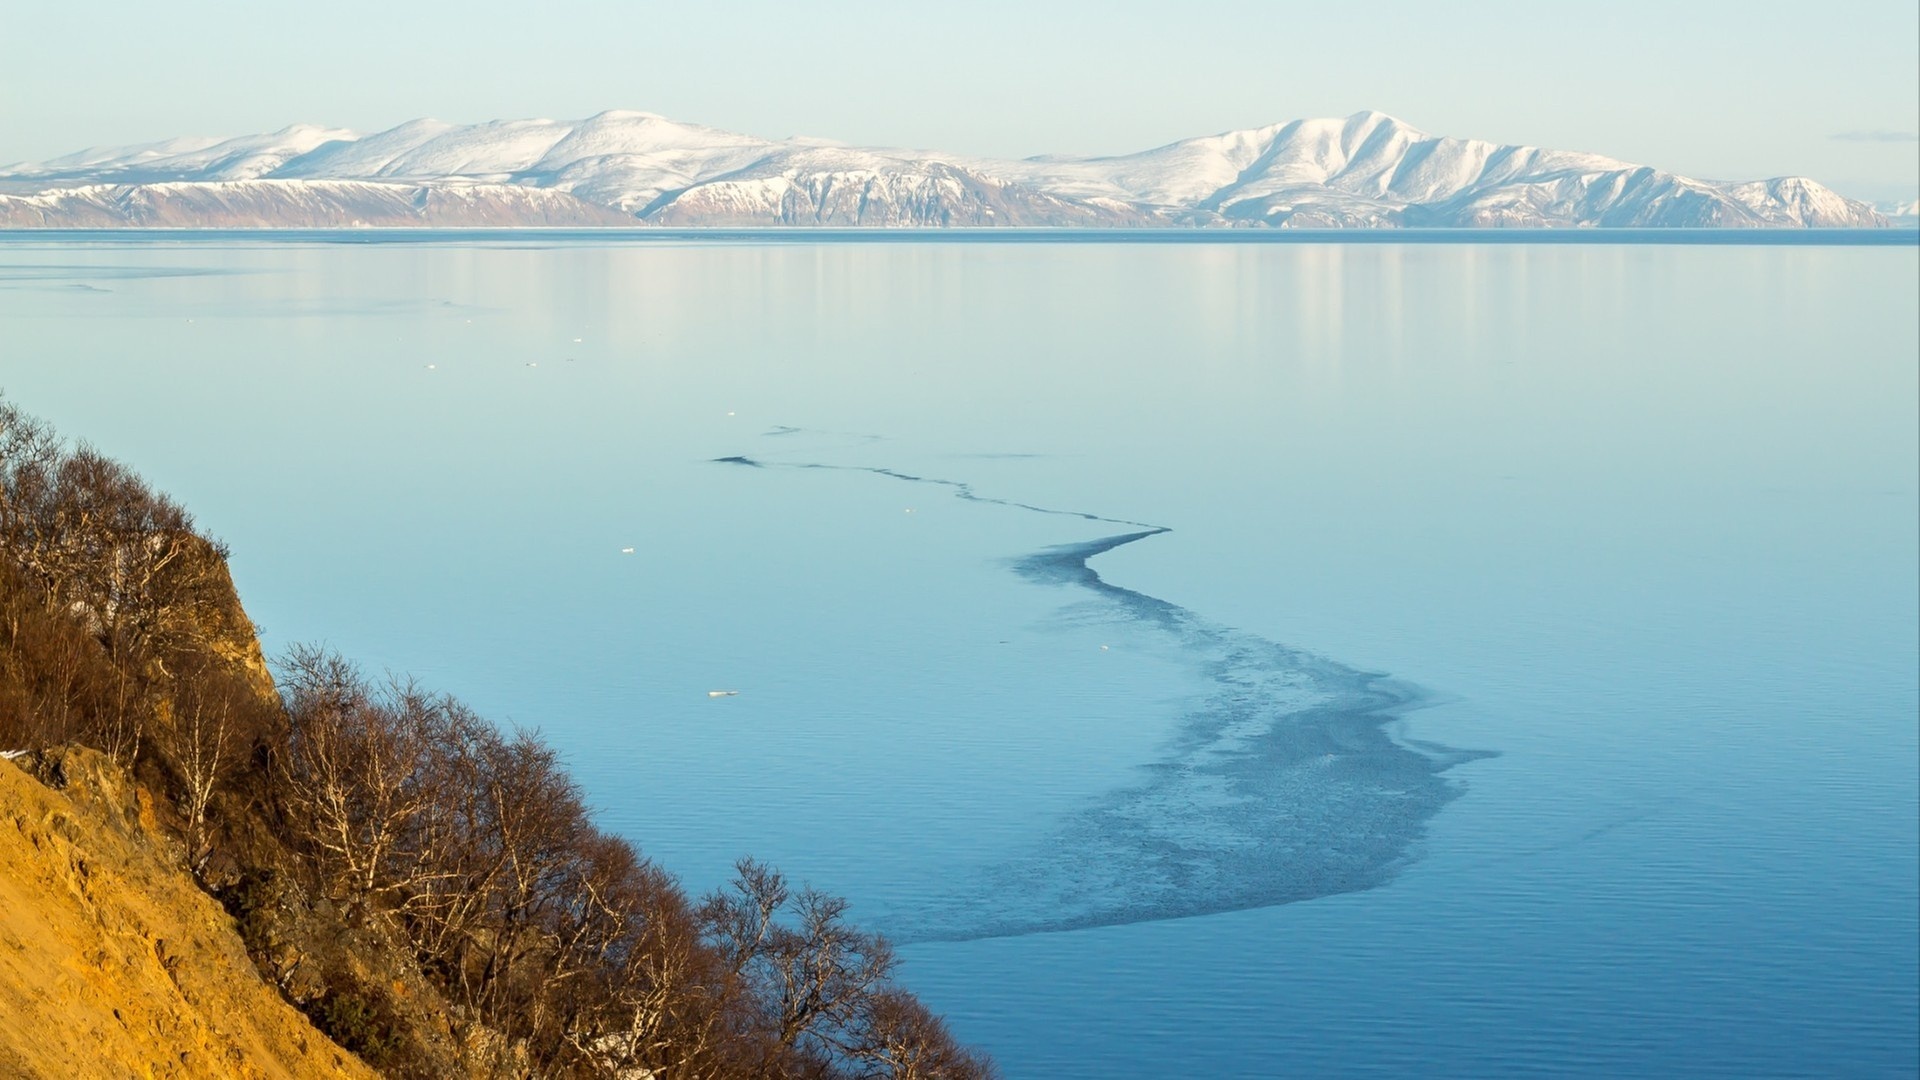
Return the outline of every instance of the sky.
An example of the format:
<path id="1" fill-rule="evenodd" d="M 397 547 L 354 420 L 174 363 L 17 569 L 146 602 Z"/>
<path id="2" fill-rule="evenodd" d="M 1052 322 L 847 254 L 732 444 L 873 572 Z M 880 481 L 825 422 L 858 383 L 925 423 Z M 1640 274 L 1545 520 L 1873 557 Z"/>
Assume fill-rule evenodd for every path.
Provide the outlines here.
<path id="1" fill-rule="evenodd" d="M 90 146 L 270 131 L 301 121 L 373 131 L 424 115 L 455 122 L 524 117 L 577 118 L 618 107 L 765 136 L 808 134 L 859 144 L 927 147 L 989 156 L 1126 152 L 1233 128 L 1377 108 L 1434 134 L 1584 150 L 1713 180 L 1806 174 L 1852 196 L 1880 200 L 1920 198 L 1920 5 L 1911 0 L 1743 0 L 1615 0 L 1607 6 L 1497 0 L 1468 4 L 1375 0 L 1361 6 L 1228 0 L 966 0 L 957 3 L 590 0 L 336 0 L 319 6 L 184 0 L 160 4 L 102 0 L 86 4 L 11 4 L 0 29 L 0 162 L 41 160 Z"/>

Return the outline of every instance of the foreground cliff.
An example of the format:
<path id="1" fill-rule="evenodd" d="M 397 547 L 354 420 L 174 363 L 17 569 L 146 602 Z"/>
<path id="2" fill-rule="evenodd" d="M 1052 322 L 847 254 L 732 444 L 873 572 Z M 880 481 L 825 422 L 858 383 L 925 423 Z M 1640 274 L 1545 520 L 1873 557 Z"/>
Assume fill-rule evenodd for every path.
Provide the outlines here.
<path id="1" fill-rule="evenodd" d="M 137 785 L 98 751 L 79 749 L 0 761 L 0 1076 L 78 1080 L 95 1077 L 266 1078 L 374 1077 L 375 1073 L 324 1035 L 260 976 L 233 919 L 186 871 L 184 853 L 155 817 L 155 795 Z"/>
<path id="2" fill-rule="evenodd" d="M 651 1080 L 986 1080 L 993 1066 L 955 1042 L 940 1019 L 896 983 L 889 944 L 850 925 L 844 900 L 789 885 L 777 871 L 743 859 L 732 887 L 695 899 L 622 838 L 602 832 L 555 750 L 527 731 L 503 731 L 452 698 L 403 679 L 371 680 L 337 653 L 296 647 L 270 669 L 227 573 L 225 549 L 199 532 L 190 514 L 117 462 L 78 446 L 0 399 L 0 767 L 0 1076 L 282 1077 L 380 1075 L 408 1080 Z"/>
<path id="3" fill-rule="evenodd" d="M 0 168 L 0 228 L 214 227 L 266 228 L 540 226 L 829 227 L 1702 228 L 1868 228 L 1889 224 L 1875 209 L 1797 176 L 1740 182 L 1695 179 L 1594 154 L 1435 136 L 1379 112 L 1301 120 L 1183 140 L 1130 155 L 1002 160 L 924 150 L 852 147 L 809 138 L 774 140 L 678 122 L 651 113 L 612 111 L 579 121 L 503 120 L 466 126 L 419 119 L 373 135 L 301 124 L 268 134 L 92 149 L 55 160 Z"/>

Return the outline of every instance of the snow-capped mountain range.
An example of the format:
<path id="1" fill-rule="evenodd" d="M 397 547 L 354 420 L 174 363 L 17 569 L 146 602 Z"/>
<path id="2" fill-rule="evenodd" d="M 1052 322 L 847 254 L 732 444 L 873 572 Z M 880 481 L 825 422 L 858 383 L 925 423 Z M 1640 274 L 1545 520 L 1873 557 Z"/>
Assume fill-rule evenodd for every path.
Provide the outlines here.
<path id="1" fill-rule="evenodd" d="M 1893 220 L 1893 224 L 1900 224 L 1903 218 L 1911 226 L 1920 216 L 1920 200 L 1911 200 L 1907 201 L 1891 201 L 1874 204 L 1874 209 L 1886 217 Z"/>
<path id="2" fill-rule="evenodd" d="M 373 135 L 301 124 L 268 134 L 87 150 L 51 161 L 0 168 L 0 227 L 708 226 L 1483 227 L 1880 227 L 1889 222 L 1872 208 L 1801 177 L 1735 182 L 1697 180 L 1596 155 L 1429 135 L 1381 112 L 1305 120 L 1194 138 L 1126 156 L 999 160 L 929 151 L 855 147 L 808 138 L 772 140 L 679 122 L 645 112 L 612 111 L 582 121 L 512 120 L 462 125 L 419 119 Z"/>

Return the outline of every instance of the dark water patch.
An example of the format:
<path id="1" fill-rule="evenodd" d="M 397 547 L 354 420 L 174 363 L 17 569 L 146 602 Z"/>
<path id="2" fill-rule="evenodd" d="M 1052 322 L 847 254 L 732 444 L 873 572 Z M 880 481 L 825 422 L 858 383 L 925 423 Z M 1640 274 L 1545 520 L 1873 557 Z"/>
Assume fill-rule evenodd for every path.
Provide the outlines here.
<path id="1" fill-rule="evenodd" d="M 922 476 L 882 467 L 803 463 L 783 466 L 801 469 L 862 472 L 910 483 L 938 486 L 949 489 L 956 498 L 970 502 L 1008 507 L 1041 514 L 1071 517 L 1093 522 L 1139 527 L 1153 533 L 1169 531 L 1166 527 L 1143 522 L 1114 518 L 1083 511 L 1047 507 L 1011 500 L 979 495 L 969 482 Z"/>
<path id="2" fill-rule="evenodd" d="M 886 437 L 878 434 L 863 432 L 853 432 L 811 428 L 788 425 L 773 425 L 770 429 L 762 433 L 762 437 L 782 437 L 799 435 L 822 436 L 838 439 L 851 440 L 855 443 L 871 443 L 885 441 Z"/>
<path id="3" fill-rule="evenodd" d="M 1170 603 L 1145 594 L 1111 585 L 1087 564 L 1093 558 L 1127 544 L 1172 531 L 1164 527 L 1079 543 L 1055 546 L 1013 562 L 1013 569 L 1021 577 L 1039 584 L 1080 586 L 1094 591 L 1134 619 L 1155 623 L 1166 630 L 1179 630 L 1191 614 Z"/>

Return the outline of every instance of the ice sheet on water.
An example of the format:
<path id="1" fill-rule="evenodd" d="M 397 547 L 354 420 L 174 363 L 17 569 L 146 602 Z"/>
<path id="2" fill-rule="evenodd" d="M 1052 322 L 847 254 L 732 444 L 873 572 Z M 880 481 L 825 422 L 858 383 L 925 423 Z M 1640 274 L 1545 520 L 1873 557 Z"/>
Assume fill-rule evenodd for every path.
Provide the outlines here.
<path id="1" fill-rule="evenodd" d="M 1106 793 L 1026 850 L 979 872 L 940 907 L 904 914 L 890 929 L 899 940 L 952 940 L 1145 921 L 1267 906 L 1369 888 L 1389 880 L 1411 857 L 1429 819 L 1462 789 L 1445 775 L 1453 765 L 1487 755 L 1396 739 L 1390 726 L 1424 697 L 1410 686 L 1216 623 L 1171 602 L 1105 582 L 1087 561 L 1100 554 L 1157 534 L 1148 531 L 1052 548 L 1015 562 L 1016 571 L 1034 583 L 1089 590 L 1107 619 L 1169 640 L 1203 673 L 1211 689 L 1183 712 L 1160 760 L 1141 765 L 1139 782 Z"/>
<path id="2" fill-rule="evenodd" d="M 759 467 L 848 471 L 945 489 L 962 500 L 1132 527 L 1129 531 L 1085 542 L 1053 546 L 1011 561 L 1012 572 L 1036 586 L 1084 592 L 1062 608 L 1063 619 L 1110 624 L 1117 639 L 1175 653 L 1199 672 L 1207 689 L 1178 715 L 1159 759 L 1139 765 L 1137 781 L 1104 793 L 995 863 L 955 875 L 948 895 L 884 915 L 880 924 L 896 942 L 961 940 L 1165 919 L 1267 906 L 1370 888 L 1386 882 L 1413 857 L 1428 820 L 1463 790 L 1446 772 L 1462 762 L 1490 755 L 1396 738 L 1393 723 L 1425 698 L 1411 686 L 1217 623 L 1170 601 L 1106 582 L 1089 563 L 1101 554 L 1172 531 L 1169 527 L 981 495 L 970 483 L 875 466 L 776 461 L 731 455 L 715 462 Z"/>

